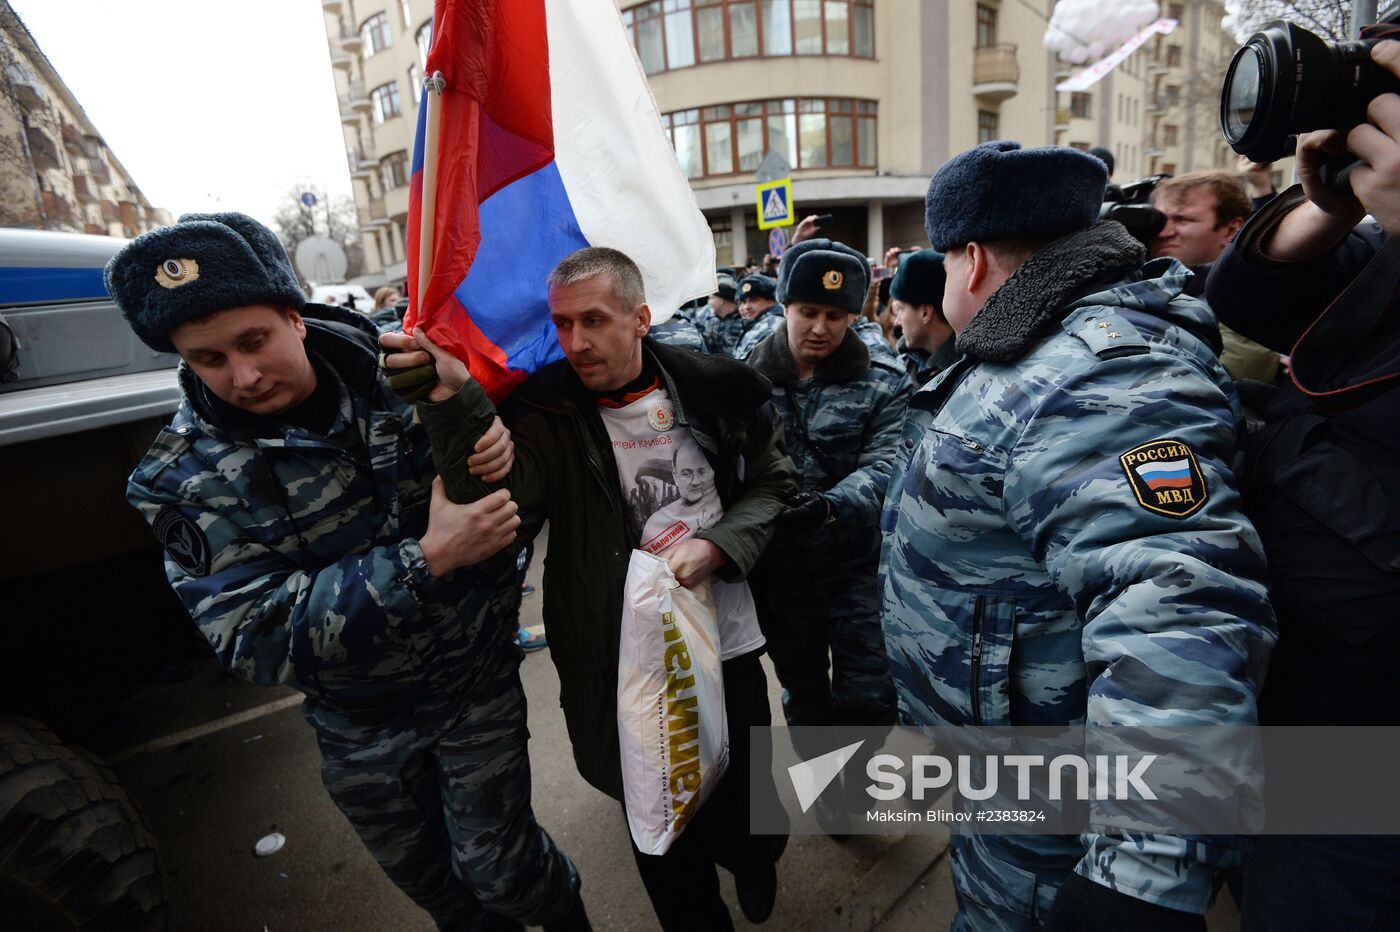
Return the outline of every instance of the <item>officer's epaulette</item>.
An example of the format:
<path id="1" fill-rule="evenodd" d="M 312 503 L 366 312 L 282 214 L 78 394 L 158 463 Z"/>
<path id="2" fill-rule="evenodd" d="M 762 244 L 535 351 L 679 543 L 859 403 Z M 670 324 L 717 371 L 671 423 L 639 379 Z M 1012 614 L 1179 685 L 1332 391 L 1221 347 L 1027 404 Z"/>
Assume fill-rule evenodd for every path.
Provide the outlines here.
<path id="1" fill-rule="evenodd" d="M 887 371 L 897 376 L 906 374 L 906 370 L 903 365 L 896 361 L 892 361 L 884 356 L 877 356 L 871 353 L 870 363 L 872 367 L 878 367 Z"/>
<path id="2" fill-rule="evenodd" d="M 1098 306 L 1063 319 L 1062 325 L 1065 330 L 1085 343 L 1091 352 L 1102 360 L 1147 353 L 1150 347 L 1147 341 L 1133 324 L 1112 309 Z"/>
<path id="3" fill-rule="evenodd" d="M 148 485 L 153 485 L 156 478 L 168 468 L 177 463 L 192 445 L 191 440 L 192 428 L 188 421 L 177 416 L 176 422 L 162 428 L 134 472 L 133 477 Z"/>

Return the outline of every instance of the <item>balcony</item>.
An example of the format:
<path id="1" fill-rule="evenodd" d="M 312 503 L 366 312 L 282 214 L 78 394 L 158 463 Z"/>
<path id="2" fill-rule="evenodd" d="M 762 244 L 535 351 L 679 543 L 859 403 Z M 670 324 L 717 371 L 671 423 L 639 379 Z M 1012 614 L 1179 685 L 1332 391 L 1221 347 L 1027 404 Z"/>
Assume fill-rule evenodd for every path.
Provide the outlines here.
<path id="1" fill-rule="evenodd" d="M 324 12 L 329 13 L 340 13 L 342 6 L 341 0 L 322 0 L 321 4 Z"/>
<path id="2" fill-rule="evenodd" d="M 50 135 L 41 128 L 27 125 L 26 130 L 31 159 L 35 170 L 41 170 L 58 169 L 62 168 L 62 161 L 56 144 Z"/>
<path id="3" fill-rule="evenodd" d="M 368 226 L 373 227 L 386 227 L 390 225 L 384 197 L 370 198 L 368 213 Z"/>
<path id="4" fill-rule="evenodd" d="M 340 115 L 342 124 L 349 126 L 358 126 L 361 116 L 357 111 L 348 106 L 343 97 L 340 106 Z"/>
<path id="5" fill-rule="evenodd" d="M 75 213 L 72 205 L 69 201 L 52 191 L 41 191 L 41 200 L 45 217 L 45 225 L 50 228 L 57 225 L 73 225 Z"/>
<path id="6" fill-rule="evenodd" d="M 330 49 L 330 58 L 332 67 L 338 69 L 348 71 L 353 67 L 354 61 L 354 57 L 341 49 L 333 42 Z"/>
<path id="7" fill-rule="evenodd" d="M 368 113 L 372 111 L 373 105 L 362 81 L 353 79 L 348 82 L 348 88 L 346 94 L 342 98 L 342 106 L 347 105 L 357 112 Z"/>
<path id="8" fill-rule="evenodd" d="M 338 34 L 333 41 L 333 45 L 337 45 L 347 53 L 351 55 L 356 55 L 362 50 L 363 40 L 361 35 L 345 23 L 340 22 Z"/>
<path id="9" fill-rule="evenodd" d="M 26 109 L 47 108 L 47 101 L 39 82 L 27 68 L 20 64 L 10 65 L 7 70 L 9 75 L 11 87 L 16 98 Z"/>
<path id="10" fill-rule="evenodd" d="M 1016 45 L 1004 43 L 975 49 L 974 56 L 973 95 L 988 101 L 997 102 L 1010 98 L 1018 92 L 1019 74 Z"/>
<path id="11" fill-rule="evenodd" d="M 372 146 L 361 146 L 347 150 L 347 158 L 350 168 L 352 178 L 365 179 L 372 177 L 377 167 L 377 160 L 374 156 L 374 150 Z"/>
<path id="12" fill-rule="evenodd" d="M 75 124 L 64 122 L 61 133 L 64 145 L 73 157 L 84 156 L 86 152 L 83 135 Z"/>
<path id="13" fill-rule="evenodd" d="M 102 200 L 101 205 L 102 215 L 104 222 L 111 223 L 117 223 L 121 221 L 121 216 L 119 206 L 115 201 L 107 200 Z"/>
<path id="14" fill-rule="evenodd" d="M 87 172 L 91 175 L 95 182 L 110 183 L 111 179 L 110 171 L 104 160 L 99 157 L 92 157 L 87 160 Z"/>
<path id="15" fill-rule="evenodd" d="M 96 203 L 99 199 L 97 188 L 88 175 L 78 174 L 72 178 L 76 198 L 81 203 Z"/>
<path id="16" fill-rule="evenodd" d="M 1065 108 L 1057 108 L 1055 112 L 1055 130 L 1064 130 L 1069 128 L 1071 117 L 1071 113 L 1069 109 Z"/>

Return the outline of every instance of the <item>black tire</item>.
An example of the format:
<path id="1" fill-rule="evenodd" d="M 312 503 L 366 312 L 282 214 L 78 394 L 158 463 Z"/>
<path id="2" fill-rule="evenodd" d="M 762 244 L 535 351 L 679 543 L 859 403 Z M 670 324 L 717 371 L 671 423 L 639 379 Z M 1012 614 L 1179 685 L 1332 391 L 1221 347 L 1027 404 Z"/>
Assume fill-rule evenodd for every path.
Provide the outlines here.
<path id="1" fill-rule="evenodd" d="M 64 745 L 52 732 L 34 720 L 0 716 L 0 929 L 27 932 L 110 930 L 153 932 L 166 929 L 165 888 L 154 837 L 139 810 L 105 764 L 96 756 Z"/>

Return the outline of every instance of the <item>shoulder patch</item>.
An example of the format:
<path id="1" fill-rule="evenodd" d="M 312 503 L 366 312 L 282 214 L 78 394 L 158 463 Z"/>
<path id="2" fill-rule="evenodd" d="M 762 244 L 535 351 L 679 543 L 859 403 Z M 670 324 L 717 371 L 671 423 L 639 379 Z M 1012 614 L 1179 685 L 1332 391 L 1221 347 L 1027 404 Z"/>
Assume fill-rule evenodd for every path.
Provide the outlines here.
<path id="1" fill-rule="evenodd" d="M 1162 439 L 1143 444 L 1120 455 L 1120 463 L 1141 507 L 1151 512 L 1177 518 L 1186 518 L 1203 506 L 1208 497 L 1208 490 L 1193 451 L 1183 442 L 1171 439 Z"/>
<path id="2" fill-rule="evenodd" d="M 210 567 L 210 547 L 207 537 L 195 521 L 173 506 L 165 506 L 158 513 L 152 525 L 153 532 L 169 556 L 189 574 L 202 577 L 208 574 Z"/>

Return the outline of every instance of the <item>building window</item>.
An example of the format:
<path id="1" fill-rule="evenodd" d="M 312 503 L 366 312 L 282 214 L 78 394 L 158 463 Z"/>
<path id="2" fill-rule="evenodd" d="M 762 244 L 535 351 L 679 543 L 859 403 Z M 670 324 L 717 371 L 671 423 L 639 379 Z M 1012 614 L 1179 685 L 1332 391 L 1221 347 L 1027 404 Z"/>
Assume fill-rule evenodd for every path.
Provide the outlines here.
<path id="1" fill-rule="evenodd" d="M 1163 162 L 1161 168 L 1161 173 L 1168 175 L 1174 175 L 1176 172 L 1176 167 L 1175 163 L 1169 163 Z"/>
<path id="2" fill-rule="evenodd" d="M 1169 106 L 1178 106 L 1181 96 L 1181 86 L 1169 85 L 1166 89 L 1166 101 Z"/>
<path id="3" fill-rule="evenodd" d="M 412 105 L 417 107 L 424 91 L 422 73 L 419 65 L 415 63 L 409 66 L 407 73 L 409 95 Z"/>
<path id="4" fill-rule="evenodd" d="M 1173 19 L 1180 23 L 1184 18 L 1184 12 L 1182 3 L 1169 3 L 1167 9 L 1167 18 Z"/>
<path id="5" fill-rule="evenodd" d="M 365 20 L 360 28 L 360 32 L 363 45 L 363 56 L 366 60 L 391 46 L 391 35 L 387 13 L 379 12 Z"/>
<path id="6" fill-rule="evenodd" d="M 1175 146 L 1178 142 L 1178 128 L 1176 125 L 1166 124 L 1163 127 L 1163 143 L 1167 146 Z"/>
<path id="7" fill-rule="evenodd" d="M 663 114 L 663 122 L 670 134 L 681 167 L 690 178 L 754 172 L 767 150 L 777 151 L 796 169 L 833 168 L 873 168 L 877 166 L 876 103 L 846 99 L 784 99 L 727 104 Z"/>
<path id="8" fill-rule="evenodd" d="M 976 10 L 976 48 L 988 48 L 996 45 L 997 19 L 997 12 L 996 8 L 983 4 L 978 4 Z"/>
<path id="9" fill-rule="evenodd" d="M 1178 45 L 1170 45 L 1167 49 L 1167 60 L 1166 62 L 1168 67 L 1180 67 L 1182 63 L 1182 48 Z"/>
<path id="10" fill-rule="evenodd" d="M 400 7 L 402 27 L 405 31 L 409 29 L 411 25 L 411 19 L 410 0 L 400 0 Z"/>
<path id="11" fill-rule="evenodd" d="M 991 142 L 999 139 L 999 115 L 994 111 L 978 110 L 978 139 L 979 143 Z"/>
<path id="12" fill-rule="evenodd" d="M 432 24 L 431 20 L 421 27 L 416 34 L 415 40 L 419 51 L 420 59 L 420 66 L 425 69 L 428 55 L 431 46 L 432 30 Z"/>
<path id="13" fill-rule="evenodd" d="M 874 58 L 873 0 L 654 0 L 627 9 L 621 13 L 629 36 L 648 75 L 704 63 L 760 56 L 820 55 Z"/>
<path id="14" fill-rule="evenodd" d="M 398 151 L 385 156 L 381 161 L 381 171 L 384 190 L 388 191 L 407 186 L 409 179 L 407 151 Z"/>
<path id="15" fill-rule="evenodd" d="M 1091 118 L 1092 110 L 1092 94 L 1083 92 L 1075 92 L 1071 94 L 1070 109 L 1072 117 L 1087 119 Z"/>
<path id="16" fill-rule="evenodd" d="M 400 99 L 396 81 L 392 81 L 378 87 L 371 91 L 371 99 L 373 106 L 373 121 L 376 126 L 390 119 L 401 115 Z"/>

